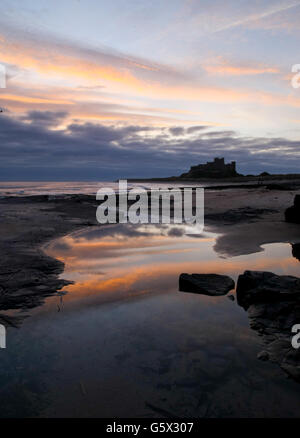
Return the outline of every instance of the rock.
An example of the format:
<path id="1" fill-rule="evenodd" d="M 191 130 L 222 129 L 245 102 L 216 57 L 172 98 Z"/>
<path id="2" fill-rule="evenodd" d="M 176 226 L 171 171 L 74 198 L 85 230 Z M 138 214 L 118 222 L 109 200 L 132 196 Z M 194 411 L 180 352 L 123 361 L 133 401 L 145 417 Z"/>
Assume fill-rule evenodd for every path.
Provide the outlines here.
<path id="1" fill-rule="evenodd" d="M 47 297 L 55 295 L 68 283 L 57 277 L 64 272 L 64 263 L 46 255 L 43 250 L 43 245 L 51 239 L 79 229 L 86 225 L 96 223 L 95 212 L 97 205 L 94 195 L 74 194 L 58 194 L 56 195 L 10 196 L 0 200 L 1 207 L 0 220 L 3 229 L 0 238 L 0 251 L 1 255 L 0 272 L 0 322 L 4 325 L 16 325 L 16 319 L 10 316 L 4 316 L 9 312 L 14 315 L 16 310 L 27 311 L 35 307 L 42 305 Z M 77 207 L 84 202 L 84 208 Z M 60 291 L 60 295 L 66 292 Z M 23 317 L 17 320 L 23 321 Z M 6 226 L 9 231 L 5 232 Z"/>
<path id="2" fill-rule="evenodd" d="M 28 317 L 28 315 L 16 316 L 9 315 L 3 314 L 0 313 L 0 323 L 6 327 L 11 326 L 9 327 L 19 328 L 23 320 Z"/>
<path id="3" fill-rule="evenodd" d="M 261 351 L 261 352 L 257 354 L 257 357 L 259 360 L 266 361 L 269 359 L 269 353 L 266 351 L 265 350 Z"/>
<path id="4" fill-rule="evenodd" d="M 300 278 L 289 276 L 279 276 L 273 273 L 269 272 L 245 271 L 244 275 L 240 275 L 237 284 L 237 303 L 247 310 L 250 323 L 250 327 L 257 332 L 265 344 L 265 349 L 258 354 L 257 358 L 261 360 L 268 360 L 277 364 L 293 379 L 300 382 L 300 349 L 297 350 L 292 347 L 291 341 L 292 333 L 291 328 L 300 321 Z"/>
<path id="5" fill-rule="evenodd" d="M 49 290 L 49 287 L 46 285 L 38 285 L 40 286 L 36 286 L 35 289 L 36 291 L 41 292 Z"/>
<path id="6" fill-rule="evenodd" d="M 183 292 L 189 292 L 202 294 L 212 296 L 219 296 L 224 295 L 235 287 L 235 282 L 229 277 L 224 275 L 212 274 L 190 274 L 182 273 L 179 278 L 179 290 Z"/>
<path id="7" fill-rule="evenodd" d="M 251 271 L 245 271 L 244 274 L 239 276 L 237 284 L 237 296 L 238 304 L 245 308 L 247 310 L 252 303 L 271 301 L 293 300 L 296 296 L 300 299 L 300 279 L 292 276 L 279 276 L 271 272 Z"/>
<path id="8" fill-rule="evenodd" d="M 296 196 L 295 194 L 294 202 L 294 206 L 298 208 L 300 208 L 300 196 L 298 193 Z"/>
<path id="9" fill-rule="evenodd" d="M 292 253 L 293 257 L 294 257 L 298 260 L 300 261 L 300 243 L 294 243 L 296 244 L 292 244 Z"/>
<path id="10" fill-rule="evenodd" d="M 296 195 L 294 199 L 294 204 L 293 206 L 286 209 L 285 214 L 285 218 L 286 222 L 295 223 L 300 223 L 300 195 Z"/>

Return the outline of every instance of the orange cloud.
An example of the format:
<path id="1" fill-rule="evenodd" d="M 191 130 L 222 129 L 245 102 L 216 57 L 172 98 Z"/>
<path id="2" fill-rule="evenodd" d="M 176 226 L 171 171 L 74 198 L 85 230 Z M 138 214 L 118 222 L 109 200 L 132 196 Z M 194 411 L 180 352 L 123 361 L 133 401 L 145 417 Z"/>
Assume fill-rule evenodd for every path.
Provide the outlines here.
<path id="1" fill-rule="evenodd" d="M 48 78 L 49 82 L 51 79 L 64 80 L 67 84 L 70 80 L 83 82 L 90 85 L 95 84 L 104 83 L 108 91 L 122 93 L 126 92 L 141 95 L 148 98 L 166 98 L 172 100 L 197 100 L 205 102 L 216 102 L 239 101 L 247 98 L 247 93 L 242 91 L 211 87 L 207 87 L 201 86 L 194 81 L 192 85 L 188 82 L 184 81 L 180 77 L 175 81 L 170 79 L 166 80 L 165 76 L 161 77 L 162 72 L 157 69 L 149 69 L 154 71 L 152 76 L 145 78 L 141 78 L 136 76 L 135 72 L 130 70 L 130 63 L 125 67 L 122 65 L 116 66 L 104 64 L 108 61 L 104 59 L 91 60 L 68 53 L 63 53 L 52 49 L 47 52 L 43 51 L 40 47 L 30 46 L 20 43 L 11 44 L 6 41 L 5 44 L 0 42 L 0 57 L 3 62 L 16 65 L 21 69 L 27 69 Z"/>
<path id="2" fill-rule="evenodd" d="M 230 75 L 236 76 L 247 75 L 257 75 L 270 73 L 273 74 L 279 73 L 279 69 L 272 67 L 262 67 L 264 66 L 259 67 L 241 66 L 236 66 L 227 64 L 223 64 L 219 65 L 207 65 L 204 67 L 206 71 L 213 74 Z"/>
<path id="3" fill-rule="evenodd" d="M 198 111 L 186 110 L 179 107 L 181 101 L 194 107 L 208 103 L 224 104 L 239 103 L 258 103 L 262 105 L 285 105 L 293 107 L 300 107 L 300 98 L 292 95 L 288 96 L 249 90 L 206 86 L 195 79 L 188 78 L 156 66 L 134 60 L 117 58 L 100 54 L 93 58 L 82 49 L 77 51 L 72 47 L 53 45 L 46 43 L 45 47 L 35 41 L 9 41 L 2 38 L 0 42 L 0 61 L 16 66 L 21 73 L 7 81 L 11 93 L 0 94 L 1 103 L 18 112 L 29 110 L 39 105 L 56 105 L 69 112 L 69 121 L 75 118 L 82 120 L 113 120 L 141 122 L 157 125 L 176 123 L 191 124 L 222 125 L 214 120 L 197 120 Z M 206 65 L 206 70 L 211 73 L 227 75 L 254 75 L 279 72 L 276 68 L 263 66 L 253 67 L 231 65 L 224 61 L 217 65 Z M 144 101 L 165 100 L 171 102 L 167 108 L 139 104 L 141 97 Z M 103 101 L 113 95 L 117 96 L 111 108 L 105 107 Z M 84 87 L 90 87 L 98 85 L 98 93 L 83 92 Z M 171 116 L 177 114 L 177 119 Z M 176 108 L 170 108 L 173 104 Z M 101 86 L 99 93 L 99 82 Z"/>
<path id="4" fill-rule="evenodd" d="M 2 94 L 1 92 L 0 96 L 1 100 L 8 101 L 12 101 L 31 104 L 31 103 L 36 104 L 44 104 L 65 105 L 72 105 L 75 103 L 74 102 L 61 99 L 52 99 L 41 97 L 35 97 L 25 96 L 14 94 L 16 95 L 8 94 Z"/>

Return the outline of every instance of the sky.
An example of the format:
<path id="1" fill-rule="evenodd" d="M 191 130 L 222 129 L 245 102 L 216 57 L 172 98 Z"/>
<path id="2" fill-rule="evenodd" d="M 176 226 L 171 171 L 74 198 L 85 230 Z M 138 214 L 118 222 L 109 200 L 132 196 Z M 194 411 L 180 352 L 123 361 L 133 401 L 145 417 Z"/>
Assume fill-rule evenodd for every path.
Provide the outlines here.
<path id="1" fill-rule="evenodd" d="M 300 0 L 144 0 L 19 0 L 1 0 L 0 33 L 0 121 L 0 180 L 114 180 L 119 178 L 172 176 L 186 172 L 190 166 L 210 160 L 217 156 L 237 161 L 238 171 L 245 174 L 255 174 L 265 171 L 276 173 L 294 173 L 299 171 L 300 157 L 300 88 L 292 87 L 292 67 L 300 62 Z M 5 71 L 5 84 L 3 80 L 3 67 Z"/>

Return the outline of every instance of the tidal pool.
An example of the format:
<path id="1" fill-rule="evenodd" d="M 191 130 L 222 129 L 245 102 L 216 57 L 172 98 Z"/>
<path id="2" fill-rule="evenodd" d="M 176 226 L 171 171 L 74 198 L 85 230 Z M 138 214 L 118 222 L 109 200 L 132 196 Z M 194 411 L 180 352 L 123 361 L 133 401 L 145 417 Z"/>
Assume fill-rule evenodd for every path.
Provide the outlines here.
<path id="1" fill-rule="evenodd" d="M 1 416 L 90 417 L 298 417 L 300 413 L 299 384 L 289 379 L 277 365 L 260 361 L 255 357 L 261 349 L 261 341 L 256 332 L 250 329 L 247 313 L 227 297 L 211 297 L 178 291 L 178 278 L 181 273 L 215 273 L 228 275 L 235 279 L 246 270 L 260 270 L 299 276 L 300 262 L 292 256 L 291 245 L 279 243 L 264 246 L 264 251 L 248 255 L 229 258 L 220 257 L 214 250 L 216 236 L 211 234 L 187 235 L 185 226 L 113 225 L 72 234 L 51 242 L 46 249 L 48 254 L 65 262 L 65 270 L 61 277 L 76 282 L 66 287 L 61 294 L 48 298 L 43 306 L 32 310 L 19 329 L 8 329 L 7 348 L 0 351 L 0 384 Z"/>

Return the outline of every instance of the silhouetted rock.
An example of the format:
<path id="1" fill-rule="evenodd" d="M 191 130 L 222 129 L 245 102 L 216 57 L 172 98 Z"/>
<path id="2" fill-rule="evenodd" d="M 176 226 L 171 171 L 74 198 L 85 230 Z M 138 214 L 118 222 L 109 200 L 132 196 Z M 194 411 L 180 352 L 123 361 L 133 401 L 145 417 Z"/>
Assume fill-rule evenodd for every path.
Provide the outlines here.
<path id="1" fill-rule="evenodd" d="M 295 194 L 294 202 L 294 206 L 298 208 L 300 208 L 300 196 L 298 193 L 296 196 Z"/>
<path id="2" fill-rule="evenodd" d="M 296 223 L 300 224 L 300 195 L 296 195 L 294 199 L 294 204 L 293 206 L 286 209 L 285 214 L 285 219 L 287 222 Z"/>
<path id="3" fill-rule="evenodd" d="M 266 345 L 265 349 L 257 355 L 258 359 L 263 360 L 269 360 L 280 365 L 281 368 L 291 377 L 300 382 L 300 349 L 294 349 L 291 344 L 292 333 L 291 332 L 292 327 L 300 321 L 300 278 L 289 276 L 281 276 L 268 272 L 246 271 L 244 274 L 239 276 L 237 287 L 237 303 L 247 310 L 250 321 L 250 327 L 260 335 Z"/>
<path id="4" fill-rule="evenodd" d="M 212 274 L 190 274 L 182 273 L 179 278 L 179 290 L 185 292 L 189 292 L 202 294 L 212 296 L 219 296 L 224 295 L 234 288 L 235 284 L 233 280 L 229 277 L 224 275 Z"/>
<path id="5" fill-rule="evenodd" d="M 298 260 L 300 261 L 300 243 L 294 243 L 296 244 L 292 244 L 292 253 L 293 257 L 294 257 Z"/>
<path id="6" fill-rule="evenodd" d="M 300 298 L 300 279 L 292 276 L 279 276 L 271 272 L 249 271 L 245 271 L 244 274 L 239 276 L 237 284 L 237 296 L 238 304 L 245 308 L 247 310 L 252 303 L 265 302 L 294 300 L 296 296 Z"/>

